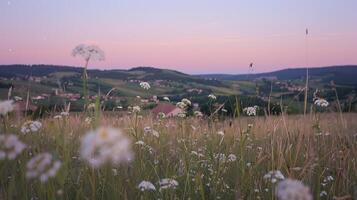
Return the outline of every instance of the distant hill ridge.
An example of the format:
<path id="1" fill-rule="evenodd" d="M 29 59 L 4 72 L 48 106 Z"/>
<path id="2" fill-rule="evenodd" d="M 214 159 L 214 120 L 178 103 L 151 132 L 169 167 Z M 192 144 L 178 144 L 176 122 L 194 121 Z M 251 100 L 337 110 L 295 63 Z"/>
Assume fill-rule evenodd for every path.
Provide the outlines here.
<path id="1" fill-rule="evenodd" d="M 325 82 L 333 80 L 340 84 L 353 85 L 357 85 L 357 65 L 344 65 L 342 66 L 337 66 L 319 67 L 309 68 L 309 74 L 310 78 L 314 79 L 319 78 L 323 82 Z M 288 69 L 278 70 L 276 71 L 263 73 L 251 74 L 238 74 L 234 75 L 230 74 L 210 74 L 196 75 L 205 78 L 223 80 L 252 80 L 262 78 L 275 78 L 278 80 L 289 80 L 304 79 L 306 76 L 306 68 L 290 68 Z"/>
<path id="2" fill-rule="evenodd" d="M 188 81 L 212 85 L 221 85 L 220 80 L 251 80 L 265 78 L 273 78 L 279 80 L 289 80 L 304 79 L 306 75 L 306 68 L 292 68 L 263 73 L 251 74 L 213 74 L 191 75 L 173 70 L 150 67 L 135 67 L 128 70 L 118 69 L 106 69 L 102 70 L 98 69 L 89 69 L 88 71 L 89 75 L 104 78 L 127 79 L 156 80 L 159 79 L 181 81 Z M 71 66 L 49 65 L 0 65 L 0 77 L 29 76 L 29 75 L 36 76 L 45 76 L 57 72 L 68 72 L 81 73 L 84 68 Z M 339 84 L 348 85 L 357 85 L 357 65 L 344 65 L 342 66 L 334 66 L 309 68 L 309 74 L 311 79 L 319 79 L 323 82 L 328 82 L 332 80 Z"/>

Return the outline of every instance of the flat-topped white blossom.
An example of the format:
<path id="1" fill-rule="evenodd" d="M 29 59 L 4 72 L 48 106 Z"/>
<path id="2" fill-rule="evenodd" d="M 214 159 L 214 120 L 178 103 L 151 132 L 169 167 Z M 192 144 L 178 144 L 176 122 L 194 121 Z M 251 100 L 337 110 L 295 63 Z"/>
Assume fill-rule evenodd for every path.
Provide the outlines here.
<path id="1" fill-rule="evenodd" d="M 187 105 L 186 104 L 182 102 L 178 102 L 176 105 L 177 107 L 182 109 L 186 109 Z"/>
<path id="2" fill-rule="evenodd" d="M 165 97 L 167 96 L 163 97 L 163 100 L 167 101 L 171 102 L 170 101 L 169 97 Z"/>
<path id="3" fill-rule="evenodd" d="M 185 98 L 184 98 L 180 101 L 183 103 L 187 105 L 187 106 L 191 106 L 191 101 L 189 99 Z"/>
<path id="4" fill-rule="evenodd" d="M 249 116 L 255 116 L 256 114 L 256 112 L 258 108 L 258 106 L 254 106 L 252 107 L 247 107 L 243 109 L 243 112 L 247 114 Z"/>
<path id="5" fill-rule="evenodd" d="M 0 115 L 4 115 L 3 116 L 10 112 L 12 112 L 14 109 L 14 102 L 11 100 L 7 100 L 3 101 L 0 101 Z"/>
<path id="6" fill-rule="evenodd" d="M 160 187 L 160 191 L 162 189 L 175 189 L 179 184 L 175 179 L 167 178 L 163 178 L 165 179 L 161 179 L 159 182 Z"/>
<path id="7" fill-rule="evenodd" d="M 140 82 L 140 87 L 141 87 L 146 90 L 150 89 L 151 87 L 149 83 L 147 82 Z"/>
<path id="8" fill-rule="evenodd" d="M 181 118 L 185 118 L 186 117 L 186 113 L 184 112 L 182 112 L 178 114 L 177 117 Z"/>
<path id="9" fill-rule="evenodd" d="M 21 131 L 23 134 L 32 133 L 39 131 L 42 127 L 42 123 L 38 121 L 27 121 L 22 125 L 21 130 Z"/>
<path id="10" fill-rule="evenodd" d="M 134 113 L 139 113 L 141 110 L 142 109 L 138 106 L 134 106 L 133 105 L 132 110 Z"/>
<path id="11" fill-rule="evenodd" d="M 213 94 L 209 94 L 208 97 L 209 98 L 213 100 L 216 100 L 218 98 Z"/>
<path id="12" fill-rule="evenodd" d="M 27 162 L 26 169 L 27 167 L 26 176 L 29 179 L 40 178 L 38 179 L 42 182 L 47 182 L 49 178 L 54 177 L 59 169 L 60 169 L 61 163 L 59 160 L 55 160 L 51 154 L 47 153 L 42 153 L 37 155 Z"/>
<path id="13" fill-rule="evenodd" d="M 285 178 L 281 171 L 280 170 L 276 170 L 274 171 L 270 171 L 266 174 L 265 174 L 263 178 L 267 180 L 271 181 L 271 183 L 275 183 L 279 180 L 284 180 Z"/>
<path id="14" fill-rule="evenodd" d="M 230 162 L 235 162 L 237 158 L 236 155 L 232 154 L 229 154 L 227 158 L 227 161 Z"/>
<path id="15" fill-rule="evenodd" d="M 157 116 L 162 119 L 165 118 L 166 118 L 166 114 L 162 112 L 159 112 Z"/>
<path id="16" fill-rule="evenodd" d="M 94 45 L 88 45 L 80 44 L 74 48 L 72 52 L 72 56 L 76 57 L 77 56 L 81 56 L 83 59 L 87 61 L 91 60 L 96 61 L 101 61 L 105 59 L 105 57 L 104 53 L 98 46 Z"/>
<path id="17" fill-rule="evenodd" d="M 313 198 L 310 192 L 310 189 L 304 185 L 301 181 L 289 179 L 286 179 L 286 180 L 279 182 L 279 183 L 276 189 L 276 195 L 278 199 L 279 200 L 312 200 Z"/>
<path id="18" fill-rule="evenodd" d="M 329 106 L 329 102 L 327 100 L 320 98 L 319 98 L 315 100 L 314 103 L 316 105 L 320 107 L 328 107 Z"/>
<path id="19" fill-rule="evenodd" d="M 100 167 L 106 163 L 116 165 L 129 162 L 133 159 L 133 153 L 131 149 L 131 141 L 121 130 L 109 127 L 101 127 L 99 128 L 88 132 L 82 139 L 81 143 L 80 152 L 81 158 L 88 162 L 91 167 L 96 168 Z"/>
<path id="20" fill-rule="evenodd" d="M 155 191 L 156 189 L 155 187 L 151 182 L 147 181 L 143 180 L 145 181 L 143 181 L 138 185 L 138 189 L 140 189 L 142 191 L 147 191 L 151 190 Z"/>
<path id="21" fill-rule="evenodd" d="M 26 147 L 26 145 L 20 141 L 16 135 L 12 134 L 0 134 L 0 160 L 8 159 L 11 160 L 15 159 Z"/>
<path id="22" fill-rule="evenodd" d="M 203 117 L 203 116 L 202 112 L 198 111 L 194 111 L 194 116 L 199 117 Z"/>

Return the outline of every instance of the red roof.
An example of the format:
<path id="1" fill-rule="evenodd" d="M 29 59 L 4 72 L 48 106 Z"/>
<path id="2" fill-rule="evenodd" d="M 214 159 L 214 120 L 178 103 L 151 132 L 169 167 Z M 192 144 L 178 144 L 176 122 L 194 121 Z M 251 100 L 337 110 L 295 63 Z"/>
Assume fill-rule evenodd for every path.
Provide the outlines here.
<path id="1" fill-rule="evenodd" d="M 165 114 L 166 115 L 171 112 L 177 108 L 175 105 L 168 103 L 160 103 L 151 111 L 155 114 L 157 114 L 161 112 Z"/>

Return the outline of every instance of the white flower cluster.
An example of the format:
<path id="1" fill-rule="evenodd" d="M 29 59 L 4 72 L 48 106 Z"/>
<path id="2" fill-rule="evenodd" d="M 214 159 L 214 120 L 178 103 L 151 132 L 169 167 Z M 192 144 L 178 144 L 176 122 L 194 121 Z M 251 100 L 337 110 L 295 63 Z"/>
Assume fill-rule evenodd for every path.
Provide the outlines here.
<path id="1" fill-rule="evenodd" d="M 82 158 L 88 162 L 91 167 L 97 168 L 101 166 L 106 163 L 110 163 L 116 165 L 128 162 L 132 160 L 133 154 L 131 148 L 131 142 L 129 138 L 123 133 L 120 130 L 108 127 L 100 127 L 100 128 L 88 132 L 83 138 L 81 142 L 80 154 Z"/>
<path id="2" fill-rule="evenodd" d="M 328 107 L 329 106 L 329 102 L 327 100 L 320 98 L 319 98 L 315 100 L 314 103 L 316 105 L 320 107 Z"/>
<path id="3" fill-rule="evenodd" d="M 167 178 L 163 178 L 165 179 L 161 179 L 159 182 L 160 187 L 160 191 L 162 189 L 175 189 L 179 184 L 175 179 Z"/>
<path id="4" fill-rule="evenodd" d="M 276 195 L 278 199 L 279 200 L 311 200 L 313 199 L 309 188 L 304 185 L 301 181 L 289 179 L 287 179 L 285 180 L 280 182 L 277 187 L 276 191 Z"/>
<path id="5" fill-rule="evenodd" d="M 243 109 L 243 112 L 247 114 L 249 116 L 256 116 L 256 112 L 258 108 L 258 106 L 255 106 L 251 107 L 247 107 Z"/>
<path id="6" fill-rule="evenodd" d="M 276 170 L 274 171 L 270 171 L 266 174 L 265 174 L 263 178 L 267 180 L 269 180 L 272 182 L 270 183 L 275 183 L 279 180 L 284 180 L 285 178 L 283 174 L 282 174 L 280 170 Z"/>
<path id="7" fill-rule="evenodd" d="M 185 98 L 181 100 L 181 102 L 188 106 L 191 106 L 191 101 L 186 98 Z"/>
<path id="8" fill-rule="evenodd" d="M 84 59 L 88 61 L 91 60 L 96 60 L 100 61 L 105 59 L 105 57 L 104 53 L 98 46 L 92 45 L 88 45 L 80 44 L 74 48 L 72 52 L 72 56 L 80 56 L 84 58 Z"/>
<path id="9" fill-rule="evenodd" d="M 4 135 L 6 134 L 0 134 L 0 160 L 3 160 L 7 158 L 7 159 L 12 160 L 14 159 L 25 149 L 26 145 L 20 141 L 16 135 L 12 134 Z"/>
<path id="10" fill-rule="evenodd" d="M 163 96 L 163 100 L 170 102 L 170 99 L 169 98 L 165 96 L 164 98 Z"/>
<path id="11" fill-rule="evenodd" d="M 196 117 L 203 117 L 203 113 L 199 111 L 195 111 L 194 114 Z"/>
<path id="12" fill-rule="evenodd" d="M 21 131 L 23 134 L 32 133 L 36 132 L 40 130 L 42 126 L 42 123 L 38 121 L 27 121 L 22 125 L 21 130 Z"/>
<path id="13" fill-rule="evenodd" d="M 209 94 L 208 97 L 209 98 L 213 100 L 216 100 L 218 98 L 213 94 Z"/>
<path id="14" fill-rule="evenodd" d="M 12 100 L 8 100 L 4 101 L 0 101 L 0 115 L 4 115 L 3 116 L 10 112 L 12 112 L 14 109 L 14 105 Z"/>
<path id="15" fill-rule="evenodd" d="M 147 181 L 143 180 L 145 181 L 143 181 L 138 185 L 138 189 L 140 189 L 142 191 L 147 191 L 151 190 L 155 191 L 156 189 L 155 187 L 151 182 Z"/>
<path id="16" fill-rule="evenodd" d="M 145 135 L 150 134 L 151 134 L 156 137 L 159 138 L 159 132 L 155 130 L 148 126 L 147 126 L 145 127 L 144 128 L 144 133 Z"/>
<path id="17" fill-rule="evenodd" d="M 54 177 L 59 169 L 60 169 L 61 163 L 60 161 L 54 159 L 51 154 L 47 153 L 42 153 L 37 155 L 30 160 L 28 161 L 26 166 L 27 168 L 26 177 L 29 179 L 39 178 L 41 182 L 47 182 L 49 178 Z"/>
<path id="18" fill-rule="evenodd" d="M 140 82 L 140 87 L 141 87 L 146 90 L 149 90 L 151 87 L 149 83 L 147 82 Z"/>

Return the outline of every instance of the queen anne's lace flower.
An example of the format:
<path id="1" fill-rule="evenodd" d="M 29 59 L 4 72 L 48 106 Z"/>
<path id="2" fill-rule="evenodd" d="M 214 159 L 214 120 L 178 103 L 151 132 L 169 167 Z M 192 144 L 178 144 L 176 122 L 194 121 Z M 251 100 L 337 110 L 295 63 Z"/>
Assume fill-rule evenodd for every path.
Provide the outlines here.
<path id="1" fill-rule="evenodd" d="M 132 160 L 133 156 L 131 149 L 131 142 L 127 136 L 117 129 L 105 127 L 101 127 L 95 130 L 89 131 L 83 138 L 81 144 L 80 153 L 82 158 L 88 162 L 91 167 L 97 168 L 101 166 L 106 163 L 110 163 L 116 165 L 128 162 Z"/>
<path id="2" fill-rule="evenodd" d="M 177 181 L 175 179 L 167 178 L 163 178 L 165 179 L 161 179 L 159 182 L 160 187 L 160 191 L 162 189 L 174 189 L 179 185 Z"/>
<path id="3" fill-rule="evenodd" d="M 276 195 L 278 199 L 279 200 L 311 200 L 313 199 L 309 188 L 305 186 L 302 182 L 295 180 L 290 179 L 286 179 L 286 180 L 280 182 L 277 187 L 276 191 Z"/>
<path id="4" fill-rule="evenodd" d="M 320 98 L 319 98 L 315 100 L 314 103 L 316 105 L 320 107 L 326 107 L 330 104 L 329 103 L 327 100 Z"/>
<path id="5" fill-rule="evenodd" d="M 86 60 L 96 60 L 100 61 L 105 59 L 105 57 L 104 53 L 98 46 L 92 45 L 88 45 L 80 44 L 73 49 L 72 54 L 74 56 L 80 56 L 84 58 Z"/>
<path id="6" fill-rule="evenodd" d="M 256 115 L 256 111 L 258 107 L 259 106 L 254 106 L 252 107 L 247 107 L 243 109 L 243 112 L 247 114 L 249 116 L 255 116 Z"/>
<path id="7" fill-rule="evenodd" d="M 186 104 L 182 102 L 178 102 L 176 105 L 177 107 L 181 109 L 184 109 L 188 106 Z"/>
<path id="8" fill-rule="evenodd" d="M 198 111 L 195 111 L 194 114 L 196 117 L 203 117 L 203 116 L 202 112 Z"/>
<path id="9" fill-rule="evenodd" d="M 132 110 L 134 113 L 139 113 L 141 110 L 142 109 L 138 106 L 134 106 L 133 105 Z"/>
<path id="10" fill-rule="evenodd" d="M 187 105 L 185 106 L 191 106 L 191 101 L 186 98 L 185 98 L 180 101 L 185 104 Z"/>
<path id="11" fill-rule="evenodd" d="M 155 191 L 156 189 L 155 187 L 151 182 L 147 181 L 143 181 L 138 185 L 138 189 L 140 189 L 142 191 L 147 191 L 151 190 Z"/>
<path id="12" fill-rule="evenodd" d="M 40 130 L 42 126 L 42 123 L 38 121 L 27 121 L 22 125 L 21 130 L 21 131 L 23 134 L 32 133 L 36 132 Z"/>
<path id="13" fill-rule="evenodd" d="M 167 97 L 163 97 L 163 100 L 168 101 L 169 101 L 171 100 Z"/>
<path id="14" fill-rule="evenodd" d="M 263 178 L 267 180 L 269 180 L 273 183 L 275 183 L 279 180 L 284 180 L 285 178 L 283 174 L 282 174 L 280 170 L 276 170 L 274 171 L 270 171 L 266 174 L 265 174 Z"/>
<path id="15" fill-rule="evenodd" d="M 149 83 L 147 82 L 142 82 L 140 83 L 140 87 L 141 87 L 146 90 L 150 89 L 151 87 Z"/>
<path id="16" fill-rule="evenodd" d="M 39 178 L 41 182 L 47 182 L 48 179 L 55 176 L 61 165 L 61 162 L 57 160 L 53 159 L 52 155 L 48 153 L 41 153 L 34 157 L 29 161 L 28 161 L 26 166 L 27 168 L 26 177 L 29 179 Z"/>
<path id="17" fill-rule="evenodd" d="M 0 160 L 6 159 L 12 160 L 14 159 L 25 149 L 26 145 L 20 141 L 16 135 L 10 134 L 0 134 Z"/>
<path id="18" fill-rule="evenodd" d="M 14 109 L 14 105 L 12 100 L 7 100 L 5 101 L 0 101 L 0 115 L 6 115 L 8 113 L 13 111 Z"/>
<path id="19" fill-rule="evenodd" d="M 217 98 L 214 94 L 210 94 L 209 96 L 208 94 L 208 98 L 213 99 L 211 100 L 216 100 Z"/>

